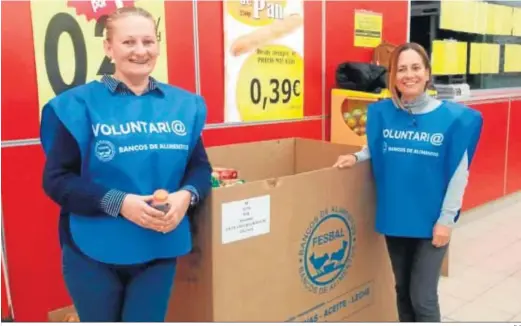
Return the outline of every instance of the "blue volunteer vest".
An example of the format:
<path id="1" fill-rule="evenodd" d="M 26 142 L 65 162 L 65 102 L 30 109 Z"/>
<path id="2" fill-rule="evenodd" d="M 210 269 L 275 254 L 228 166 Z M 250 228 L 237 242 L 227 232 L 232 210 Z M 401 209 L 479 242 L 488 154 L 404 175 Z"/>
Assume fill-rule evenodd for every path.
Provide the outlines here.
<path id="1" fill-rule="evenodd" d="M 440 215 L 448 185 L 466 150 L 470 167 L 481 133 L 482 117 L 479 112 L 457 103 L 443 102 L 436 110 L 423 114 L 412 115 L 406 111 L 397 108 L 390 99 L 371 104 L 368 109 L 367 129 L 367 141 L 371 156 L 373 173 L 375 180 L 377 200 L 376 215 L 376 232 L 391 236 L 422 238 L 432 238 L 433 228 Z"/>
<path id="2" fill-rule="evenodd" d="M 55 126 L 47 122 L 46 115 L 52 110 L 77 141 L 81 154 L 82 174 L 94 182 L 132 194 L 149 195 L 161 188 L 173 192 L 179 189 L 189 157 L 203 129 L 206 113 L 202 98 L 169 85 L 158 84 L 164 94 L 152 92 L 139 96 L 113 94 L 100 82 L 94 81 L 64 92 L 50 101 L 42 110 L 41 136 L 43 149 L 48 153 L 54 140 Z M 91 217 L 70 213 L 70 228 L 72 239 L 83 253 L 100 262 L 115 264 L 132 264 L 145 262 L 158 258 L 174 257 L 188 253 L 192 245 L 189 220 L 186 216 L 174 231 L 165 234 L 143 228 L 120 216 Z"/>

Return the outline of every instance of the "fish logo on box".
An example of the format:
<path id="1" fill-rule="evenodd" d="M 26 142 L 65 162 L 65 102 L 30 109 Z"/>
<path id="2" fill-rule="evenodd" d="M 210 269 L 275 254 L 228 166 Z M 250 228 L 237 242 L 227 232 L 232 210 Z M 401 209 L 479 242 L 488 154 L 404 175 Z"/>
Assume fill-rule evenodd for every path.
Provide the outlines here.
<path id="1" fill-rule="evenodd" d="M 324 294 L 334 289 L 341 280 L 343 280 L 348 269 L 351 265 L 356 243 L 356 232 L 355 225 L 350 215 L 346 209 L 335 207 L 321 211 L 319 215 L 314 218 L 310 225 L 306 229 L 300 245 L 299 256 L 299 274 L 302 282 L 306 289 L 313 293 L 320 294 Z"/>

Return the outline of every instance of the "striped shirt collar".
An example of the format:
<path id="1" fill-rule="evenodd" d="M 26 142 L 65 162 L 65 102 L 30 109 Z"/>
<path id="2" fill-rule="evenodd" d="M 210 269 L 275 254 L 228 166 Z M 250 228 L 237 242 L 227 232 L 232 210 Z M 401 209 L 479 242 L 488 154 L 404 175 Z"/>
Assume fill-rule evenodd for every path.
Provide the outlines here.
<path id="1" fill-rule="evenodd" d="M 104 75 L 101 80 L 113 94 L 114 93 L 129 95 L 136 95 L 127 85 L 110 75 Z M 162 94 L 164 94 L 160 87 L 160 86 L 157 80 L 150 76 L 149 78 L 149 82 L 143 94 L 154 91 L 158 91 Z"/>

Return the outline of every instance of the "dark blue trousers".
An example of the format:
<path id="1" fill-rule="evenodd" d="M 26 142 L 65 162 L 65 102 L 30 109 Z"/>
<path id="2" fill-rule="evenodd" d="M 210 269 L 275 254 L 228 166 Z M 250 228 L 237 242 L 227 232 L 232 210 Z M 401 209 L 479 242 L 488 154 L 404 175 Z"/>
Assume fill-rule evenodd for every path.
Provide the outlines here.
<path id="1" fill-rule="evenodd" d="M 62 250 L 63 258 L 63 274 L 67 288 L 82 322 L 163 322 L 165 317 L 175 274 L 176 266 L 175 259 L 158 260 L 142 264 L 125 266 L 104 264 L 91 259 L 77 250 L 63 244 Z"/>

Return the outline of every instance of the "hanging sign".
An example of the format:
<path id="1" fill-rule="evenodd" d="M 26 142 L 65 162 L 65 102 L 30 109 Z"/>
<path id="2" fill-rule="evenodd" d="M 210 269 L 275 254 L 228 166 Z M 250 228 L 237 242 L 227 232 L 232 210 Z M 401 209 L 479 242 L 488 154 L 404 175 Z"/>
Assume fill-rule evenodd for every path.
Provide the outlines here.
<path id="1" fill-rule="evenodd" d="M 354 36 L 354 47 L 363 47 L 374 48 L 378 46 L 382 41 L 382 14 L 378 13 L 370 12 L 362 10 L 355 10 L 354 25 L 355 31 Z"/>

